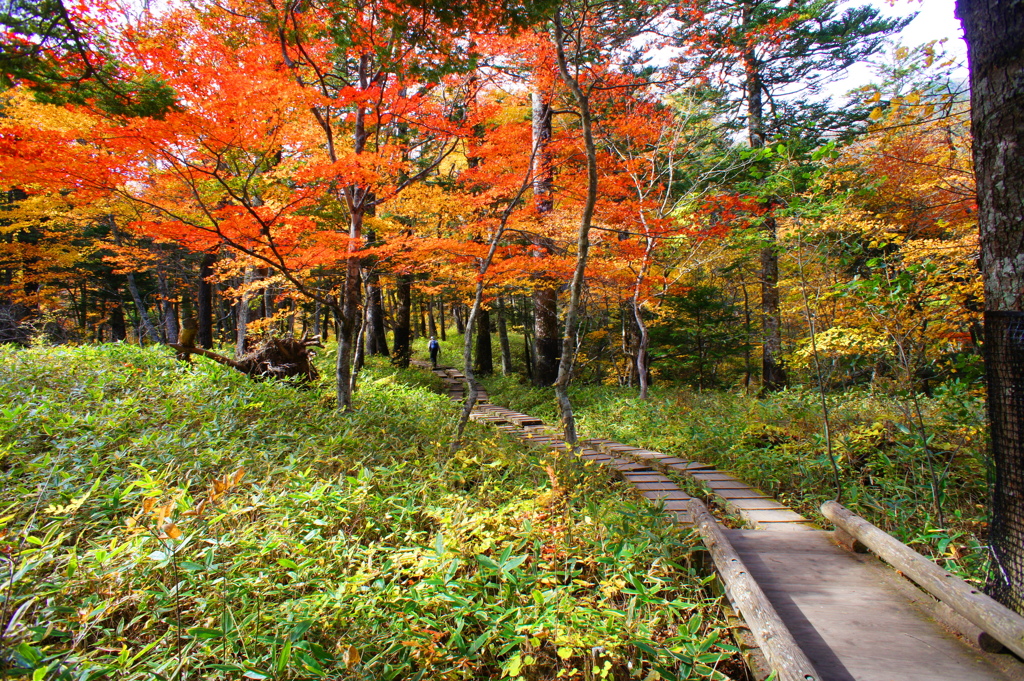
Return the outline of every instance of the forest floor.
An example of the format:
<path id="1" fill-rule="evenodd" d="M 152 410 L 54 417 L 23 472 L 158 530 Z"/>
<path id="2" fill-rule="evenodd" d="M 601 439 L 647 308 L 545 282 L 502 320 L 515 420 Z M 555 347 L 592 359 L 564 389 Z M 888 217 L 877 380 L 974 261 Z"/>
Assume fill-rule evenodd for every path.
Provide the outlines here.
<path id="1" fill-rule="evenodd" d="M 117 345 L 0 350 L 0 672 L 40 679 L 180 679 L 739 678 L 742 673 L 719 606 L 695 560 L 700 548 L 693 534 L 674 525 L 626 486 L 564 457 L 523 452 L 484 426 L 470 425 L 468 445 L 454 457 L 447 450 L 457 415 L 447 398 L 432 391 L 434 376 L 372 360 L 363 374 L 355 413 L 338 414 L 327 384 L 307 390 L 275 381 L 255 382 L 227 367 L 198 359 L 190 366 L 175 361 L 171 350 Z M 323 368 L 334 364 L 330 349 L 317 359 Z"/>

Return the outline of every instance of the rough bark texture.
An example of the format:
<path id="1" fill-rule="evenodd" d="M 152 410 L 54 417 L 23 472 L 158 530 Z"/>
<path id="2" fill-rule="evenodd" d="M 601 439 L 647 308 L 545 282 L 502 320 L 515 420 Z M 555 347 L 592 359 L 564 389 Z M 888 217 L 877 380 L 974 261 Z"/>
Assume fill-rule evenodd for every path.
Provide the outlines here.
<path id="1" fill-rule="evenodd" d="M 434 303 L 432 300 L 426 302 L 428 328 L 427 332 L 430 337 L 436 338 L 438 333 L 434 310 Z"/>
<path id="2" fill-rule="evenodd" d="M 411 353 L 411 331 L 410 327 L 411 315 L 411 275 L 398 275 L 397 280 L 397 291 L 398 303 L 395 316 L 394 343 L 393 360 L 400 366 L 408 366 Z"/>
<path id="3" fill-rule="evenodd" d="M 251 267 L 246 267 L 243 277 L 243 292 L 240 299 L 236 305 L 236 357 L 241 357 L 245 354 L 246 348 L 247 331 L 250 315 L 250 296 L 247 289 L 253 282 L 255 277 L 254 269 Z"/>
<path id="4" fill-rule="evenodd" d="M 213 266 L 217 257 L 211 253 L 206 253 L 200 262 L 197 311 L 197 345 L 208 349 L 213 347 L 213 284 L 208 280 L 213 274 Z"/>
<path id="5" fill-rule="evenodd" d="M 985 326 L 985 348 L 994 467 L 994 483 L 989 541 L 995 560 L 988 590 L 1006 605 L 1024 614 L 1024 400 L 1020 397 L 1024 388 L 1024 237 L 1024 0 L 957 0 L 957 10 L 967 40 L 972 96 L 972 128 L 982 265 L 986 303 Z"/>
<path id="6" fill-rule="evenodd" d="M 484 376 L 493 374 L 493 357 L 492 336 L 490 326 L 490 311 L 484 308 L 480 308 L 477 321 L 476 348 L 476 355 L 475 370 L 478 375 Z"/>
<path id="7" fill-rule="evenodd" d="M 366 353 L 373 355 L 386 356 L 390 354 L 387 341 L 384 314 L 383 299 L 380 287 L 378 283 L 378 275 L 372 272 L 367 274 L 366 280 L 368 305 L 367 310 L 367 318 Z"/>
<path id="8" fill-rule="evenodd" d="M 318 373 L 311 361 L 312 355 L 308 348 L 320 345 L 319 340 L 268 338 L 251 351 L 236 360 L 205 349 L 179 344 L 169 344 L 181 355 L 198 354 L 235 369 L 253 378 L 283 378 L 296 377 L 305 382 L 314 382 L 318 377 Z"/>
<path id="9" fill-rule="evenodd" d="M 774 216 L 770 214 L 766 217 L 764 229 L 767 244 L 761 251 L 761 302 L 763 337 L 762 372 L 762 389 L 766 391 L 778 390 L 786 386 L 788 379 L 781 360 L 782 352 L 780 298 L 778 286 L 779 264 L 776 242 L 776 221 Z"/>
<path id="10" fill-rule="evenodd" d="M 550 387 L 558 377 L 559 340 L 557 308 L 558 286 L 551 282 L 545 282 L 533 293 L 535 351 L 532 375 L 534 385 L 541 387 Z M 553 175 L 550 145 L 552 134 L 552 112 L 549 93 L 533 91 L 532 98 L 533 190 L 535 208 L 542 220 L 553 210 Z M 547 257 L 552 247 L 552 240 L 539 236 L 534 241 L 534 256 L 540 258 Z"/>
<path id="11" fill-rule="evenodd" d="M 570 287 L 569 303 L 566 309 L 565 326 L 555 390 L 565 440 L 574 450 L 578 443 L 574 414 L 568 392 L 571 381 L 575 347 L 575 336 L 577 319 L 581 305 L 585 279 L 585 272 L 589 249 L 589 237 L 598 191 L 597 158 L 593 132 L 589 97 L 583 92 L 578 81 L 569 72 L 564 47 L 565 37 L 560 15 L 556 15 L 554 24 L 556 49 L 559 70 L 562 80 L 571 91 L 578 106 L 587 160 L 587 190 L 578 228 L 576 243 L 577 248 L 576 263 Z"/>
<path id="12" fill-rule="evenodd" d="M 557 289 L 552 286 L 534 291 L 533 298 L 534 320 L 534 364 L 532 374 L 534 385 L 540 387 L 550 387 L 557 378 L 560 341 L 558 334 L 557 299 Z"/>
<path id="13" fill-rule="evenodd" d="M 761 302 L 763 339 L 762 352 L 762 391 L 772 391 L 784 388 L 788 380 L 782 364 L 781 315 L 779 304 L 778 273 L 777 228 L 775 218 L 771 211 L 773 202 L 769 198 L 763 230 L 765 243 L 761 251 Z M 761 76 L 761 66 L 752 48 L 743 54 L 747 103 L 747 120 L 749 145 L 753 150 L 765 147 L 765 133 L 763 103 L 764 87 Z M 751 22 L 752 3 L 746 1 L 743 8 L 745 22 Z"/>
<path id="14" fill-rule="evenodd" d="M 958 1 L 957 6 L 968 43 L 972 96 L 972 127 L 978 202 L 982 265 L 987 310 L 1024 310 L 1024 54 L 1024 0 Z"/>
<path id="15" fill-rule="evenodd" d="M 499 297 L 498 308 L 498 319 L 497 326 L 501 356 L 501 360 L 502 374 L 506 376 L 511 375 L 513 371 L 510 345 L 508 336 L 506 315 L 504 299 Z"/>

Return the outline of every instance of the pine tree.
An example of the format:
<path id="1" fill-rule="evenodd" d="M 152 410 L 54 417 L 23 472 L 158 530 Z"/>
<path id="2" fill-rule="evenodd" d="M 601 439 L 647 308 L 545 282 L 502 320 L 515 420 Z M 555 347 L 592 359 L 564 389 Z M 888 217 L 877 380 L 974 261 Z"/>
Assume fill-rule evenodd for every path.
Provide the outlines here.
<path id="1" fill-rule="evenodd" d="M 828 134 L 840 131 L 850 132 L 852 123 L 864 112 L 834 108 L 828 99 L 819 97 L 824 86 L 839 77 L 850 66 L 880 51 L 886 37 L 901 29 L 911 19 L 893 20 L 883 19 L 876 8 L 865 6 L 839 12 L 840 0 L 691 0 L 676 10 L 681 26 L 678 36 L 689 54 L 683 70 L 693 77 L 718 78 L 713 84 L 730 91 L 740 114 L 745 117 L 749 147 L 755 151 L 782 142 L 812 147 Z M 781 315 L 779 309 L 777 229 L 774 213 L 782 198 L 769 190 L 762 197 L 764 213 L 760 276 L 762 291 L 763 365 L 763 390 L 774 390 L 786 386 L 787 378 L 782 361 Z M 770 163 L 755 157 L 754 172 L 763 177 L 771 172 Z"/>

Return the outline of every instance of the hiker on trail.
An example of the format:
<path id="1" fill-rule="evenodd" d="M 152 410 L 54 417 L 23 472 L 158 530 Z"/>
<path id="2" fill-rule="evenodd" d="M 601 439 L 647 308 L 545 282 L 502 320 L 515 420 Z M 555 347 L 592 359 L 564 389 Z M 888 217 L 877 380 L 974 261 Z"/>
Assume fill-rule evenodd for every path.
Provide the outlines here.
<path id="1" fill-rule="evenodd" d="M 437 368 L 437 360 L 440 348 L 440 345 L 434 336 L 431 336 L 428 346 L 432 368 Z"/>

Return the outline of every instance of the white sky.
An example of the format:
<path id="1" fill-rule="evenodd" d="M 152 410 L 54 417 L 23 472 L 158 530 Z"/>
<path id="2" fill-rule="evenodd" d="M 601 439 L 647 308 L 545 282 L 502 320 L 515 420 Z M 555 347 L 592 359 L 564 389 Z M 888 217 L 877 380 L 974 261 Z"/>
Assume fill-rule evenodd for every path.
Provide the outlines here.
<path id="1" fill-rule="evenodd" d="M 898 39 L 901 44 L 911 47 L 935 40 L 945 39 L 944 47 L 951 56 L 958 57 L 963 63 L 962 75 L 966 80 L 966 46 L 963 40 L 961 26 L 954 13 L 955 0 L 860 0 L 851 0 L 845 4 L 852 6 L 869 4 L 881 9 L 884 16 L 895 17 L 903 17 L 917 12 L 918 16 L 903 30 Z M 832 91 L 837 94 L 871 82 L 872 76 L 870 67 L 866 65 L 858 65 L 850 69 L 849 77 L 835 86 Z"/>

